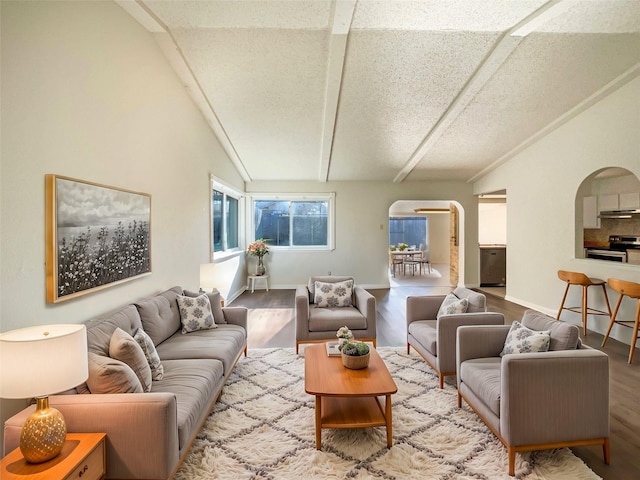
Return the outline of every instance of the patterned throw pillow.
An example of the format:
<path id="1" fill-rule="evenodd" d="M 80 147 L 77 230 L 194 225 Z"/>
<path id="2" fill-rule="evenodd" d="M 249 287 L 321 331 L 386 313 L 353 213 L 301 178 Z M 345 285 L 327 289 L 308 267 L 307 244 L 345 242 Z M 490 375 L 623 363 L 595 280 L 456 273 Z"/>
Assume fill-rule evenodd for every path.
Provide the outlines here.
<path id="1" fill-rule="evenodd" d="M 182 325 L 182 333 L 184 334 L 200 330 L 216 328 L 209 298 L 205 293 L 197 297 L 178 296 L 177 299 Z"/>
<path id="2" fill-rule="evenodd" d="M 443 315 L 448 315 L 466 313 L 468 306 L 468 299 L 464 298 L 460 299 L 452 292 L 447 295 L 441 305 L 437 314 L 437 318 Z"/>
<path id="3" fill-rule="evenodd" d="M 503 349 L 499 356 L 516 353 L 545 352 L 549 350 L 550 340 L 550 330 L 540 331 L 532 330 L 526 327 L 517 321 L 514 321 L 507 336 Z"/>
<path id="4" fill-rule="evenodd" d="M 315 295 L 314 302 L 317 307 L 348 307 L 353 305 L 352 299 L 353 289 L 353 280 L 347 280 L 342 282 L 328 283 L 316 281 L 315 284 Z"/>
<path id="5" fill-rule="evenodd" d="M 135 333 L 134 338 L 141 347 L 144 353 L 151 370 L 152 380 L 158 381 L 163 379 L 164 372 L 164 368 L 151 338 L 145 331 L 139 328 L 137 332 Z"/>

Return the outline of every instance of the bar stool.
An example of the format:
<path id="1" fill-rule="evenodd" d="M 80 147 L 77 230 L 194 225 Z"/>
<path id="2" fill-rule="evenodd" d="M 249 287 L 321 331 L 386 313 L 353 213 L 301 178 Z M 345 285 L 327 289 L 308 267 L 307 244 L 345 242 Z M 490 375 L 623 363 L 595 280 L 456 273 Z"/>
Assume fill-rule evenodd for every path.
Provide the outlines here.
<path id="1" fill-rule="evenodd" d="M 583 273 L 558 270 L 558 277 L 567 284 L 556 319 L 559 320 L 562 310 L 568 310 L 577 313 L 581 313 L 582 317 L 583 329 L 585 336 L 587 333 L 587 314 L 598 315 L 608 315 L 611 319 L 611 311 L 606 289 L 606 282 L 600 279 L 590 278 Z M 590 286 L 601 286 L 602 288 L 608 312 L 588 307 L 588 295 L 587 291 Z M 581 286 L 582 292 L 582 299 L 581 306 L 569 307 L 564 306 L 568 291 L 571 285 L 577 285 Z"/>
<path id="2" fill-rule="evenodd" d="M 628 365 L 632 363 L 633 358 L 635 351 L 635 345 L 638 337 L 638 333 L 640 322 L 640 284 L 622 280 L 609 278 L 607 281 L 611 288 L 620 294 L 612 315 L 610 323 L 602 343 L 602 347 L 604 347 L 614 323 L 633 329 L 633 333 L 628 361 Z M 624 295 L 637 300 L 637 306 L 635 320 L 615 320 Z M 628 323 L 634 323 L 633 327 Z"/>

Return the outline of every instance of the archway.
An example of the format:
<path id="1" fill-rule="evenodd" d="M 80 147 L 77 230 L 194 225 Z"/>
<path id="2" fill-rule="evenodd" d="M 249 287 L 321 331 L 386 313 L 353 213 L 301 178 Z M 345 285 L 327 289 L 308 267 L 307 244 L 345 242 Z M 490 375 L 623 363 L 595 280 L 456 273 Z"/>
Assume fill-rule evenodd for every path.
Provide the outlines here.
<path id="1" fill-rule="evenodd" d="M 619 247 L 615 239 L 621 237 L 640 237 L 640 181 L 635 174 L 623 168 L 615 167 L 608 167 L 596 171 L 583 180 L 576 194 L 575 243 L 575 258 L 586 258 L 599 261 L 622 262 L 640 264 L 640 249 L 628 248 Z"/>
<path id="2" fill-rule="evenodd" d="M 426 269 L 421 270 L 421 274 L 395 275 L 390 263 L 389 271 L 390 286 L 435 286 L 450 287 L 464 284 L 463 272 L 464 256 L 464 234 L 462 225 L 464 225 L 464 211 L 461 205 L 455 201 L 415 200 L 398 200 L 389 207 L 390 235 L 389 244 L 402 242 L 402 235 L 392 231 L 392 219 L 426 219 L 426 236 L 425 241 L 429 246 L 431 273 Z M 418 238 L 410 242 L 415 245 L 422 243 Z M 403 222 L 394 222 L 395 226 Z"/>

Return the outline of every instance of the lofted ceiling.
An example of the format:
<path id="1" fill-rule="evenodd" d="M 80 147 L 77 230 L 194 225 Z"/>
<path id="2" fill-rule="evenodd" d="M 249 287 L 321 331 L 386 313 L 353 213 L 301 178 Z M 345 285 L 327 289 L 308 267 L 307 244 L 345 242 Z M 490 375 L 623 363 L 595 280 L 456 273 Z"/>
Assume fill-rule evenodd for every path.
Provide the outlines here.
<path id="1" fill-rule="evenodd" d="M 640 0 L 142 0 L 115 0 L 153 34 L 245 181 L 282 180 L 329 181 L 371 180 L 395 182 L 431 180 L 474 181 L 561 124 L 640 74 Z"/>

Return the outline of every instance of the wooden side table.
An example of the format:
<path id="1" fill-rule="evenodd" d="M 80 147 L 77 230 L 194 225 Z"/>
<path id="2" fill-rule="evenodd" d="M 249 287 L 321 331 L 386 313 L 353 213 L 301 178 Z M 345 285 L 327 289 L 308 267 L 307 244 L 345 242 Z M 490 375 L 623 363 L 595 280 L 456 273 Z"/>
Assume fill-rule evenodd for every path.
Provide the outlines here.
<path id="1" fill-rule="evenodd" d="M 248 282 L 252 293 L 254 293 L 254 291 L 255 285 L 257 280 L 263 280 L 265 281 L 266 289 L 267 293 L 269 290 L 269 285 L 268 281 L 269 277 L 269 273 L 264 275 L 248 275 Z"/>
<path id="2" fill-rule="evenodd" d="M 68 433 L 61 452 L 58 456 L 46 462 L 35 464 L 28 463 L 23 457 L 18 447 L 1 460 L 0 479 L 5 480 L 70 480 L 74 479 L 91 480 L 100 480 L 106 477 L 106 435 L 102 433 Z"/>

